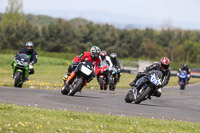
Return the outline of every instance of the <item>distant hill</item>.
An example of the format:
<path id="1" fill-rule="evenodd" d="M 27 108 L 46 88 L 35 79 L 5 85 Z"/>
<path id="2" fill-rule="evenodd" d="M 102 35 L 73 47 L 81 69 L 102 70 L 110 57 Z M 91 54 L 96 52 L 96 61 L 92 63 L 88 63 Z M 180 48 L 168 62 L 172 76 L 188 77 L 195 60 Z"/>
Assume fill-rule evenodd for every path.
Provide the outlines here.
<path id="1" fill-rule="evenodd" d="M 34 24 L 37 24 L 42 26 L 46 26 L 50 24 L 51 23 L 57 22 L 55 21 L 59 18 L 55 18 L 45 15 L 38 15 L 28 14 L 26 15 L 28 20 L 28 21 Z"/>

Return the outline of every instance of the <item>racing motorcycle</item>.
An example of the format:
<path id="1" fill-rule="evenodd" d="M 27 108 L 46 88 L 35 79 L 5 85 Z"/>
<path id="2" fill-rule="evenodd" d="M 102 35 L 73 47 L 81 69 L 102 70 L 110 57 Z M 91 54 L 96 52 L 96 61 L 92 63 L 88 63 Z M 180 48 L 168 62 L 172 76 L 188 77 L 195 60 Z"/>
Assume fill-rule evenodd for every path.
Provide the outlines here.
<path id="1" fill-rule="evenodd" d="M 181 70 L 177 75 L 179 79 L 179 83 L 181 91 L 182 90 L 184 90 L 187 83 L 188 78 L 187 80 L 188 77 L 187 72 L 185 70 Z"/>
<path id="2" fill-rule="evenodd" d="M 125 101 L 128 103 L 130 103 L 134 101 L 135 104 L 139 104 L 143 101 L 147 99 L 151 99 L 151 96 L 155 93 L 156 93 L 159 88 L 159 84 L 160 86 L 162 82 L 162 77 L 163 75 L 161 71 L 157 70 L 154 70 L 144 76 L 137 80 L 136 85 L 136 86 L 140 85 L 141 86 L 137 89 L 135 86 L 126 94 L 125 99 Z"/>
<path id="3" fill-rule="evenodd" d="M 19 54 L 16 58 L 13 63 L 13 79 L 15 79 L 14 83 L 14 87 L 22 87 L 23 83 L 25 82 L 27 78 L 29 73 L 29 69 L 30 59 L 28 55 L 24 54 Z"/>
<path id="4" fill-rule="evenodd" d="M 85 62 L 83 62 L 79 63 L 75 70 L 74 70 L 64 83 L 63 88 L 62 86 L 61 92 L 63 95 L 67 95 L 71 96 L 75 95 L 75 93 L 79 91 L 80 92 L 85 85 L 92 80 L 95 74 L 94 73 L 93 67 L 91 62 L 89 61 Z"/>
<path id="5" fill-rule="evenodd" d="M 113 66 L 110 73 L 109 84 L 109 89 L 112 91 L 114 91 L 116 87 L 116 85 L 118 81 L 117 82 L 118 74 L 118 69 L 114 66 Z"/>
<path id="6" fill-rule="evenodd" d="M 107 90 L 108 79 L 109 71 L 108 65 L 103 65 L 99 67 L 98 80 L 98 82 L 100 86 L 100 90 Z"/>

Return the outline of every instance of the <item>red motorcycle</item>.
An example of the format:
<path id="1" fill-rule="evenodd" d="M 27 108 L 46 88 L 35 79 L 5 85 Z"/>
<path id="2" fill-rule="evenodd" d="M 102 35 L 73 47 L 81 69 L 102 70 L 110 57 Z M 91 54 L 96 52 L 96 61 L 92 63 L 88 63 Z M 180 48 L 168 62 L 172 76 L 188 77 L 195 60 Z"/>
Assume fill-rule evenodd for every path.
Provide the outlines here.
<path id="1" fill-rule="evenodd" d="M 97 78 L 98 82 L 100 85 L 100 89 L 103 90 L 107 90 L 108 83 L 109 81 L 109 76 L 108 78 L 109 74 L 109 70 L 108 65 L 104 65 L 106 66 L 100 66 L 99 68 L 99 72 Z"/>

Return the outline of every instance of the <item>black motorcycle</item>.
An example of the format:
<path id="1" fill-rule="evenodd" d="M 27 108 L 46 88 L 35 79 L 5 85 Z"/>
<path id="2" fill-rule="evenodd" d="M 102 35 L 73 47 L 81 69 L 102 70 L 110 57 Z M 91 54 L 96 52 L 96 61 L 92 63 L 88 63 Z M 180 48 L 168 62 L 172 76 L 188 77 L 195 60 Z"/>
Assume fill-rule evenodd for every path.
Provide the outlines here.
<path id="1" fill-rule="evenodd" d="M 134 101 L 135 104 L 138 104 L 147 99 L 151 99 L 151 96 L 155 93 L 156 93 L 159 88 L 158 86 L 161 85 L 162 81 L 162 77 L 163 75 L 161 71 L 157 70 L 154 70 L 139 79 L 136 83 L 136 86 L 140 85 L 141 87 L 140 86 L 137 90 L 136 87 L 132 87 L 132 89 L 127 93 L 125 97 L 125 101 L 128 103 L 130 103 Z"/>
<path id="2" fill-rule="evenodd" d="M 114 91 L 116 87 L 116 85 L 118 81 L 118 70 L 116 66 L 113 66 L 110 72 L 109 85 L 109 89 L 112 91 Z"/>
<path id="3" fill-rule="evenodd" d="M 79 63 L 75 70 L 71 73 L 71 76 L 69 76 L 70 80 L 67 79 L 64 84 L 61 90 L 61 93 L 64 95 L 68 95 L 73 96 L 76 92 L 81 91 L 81 90 L 86 84 L 92 80 L 94 76 L 94 72 L 92 64 L 89 60 L 88 62 L 83 62 Z"/>

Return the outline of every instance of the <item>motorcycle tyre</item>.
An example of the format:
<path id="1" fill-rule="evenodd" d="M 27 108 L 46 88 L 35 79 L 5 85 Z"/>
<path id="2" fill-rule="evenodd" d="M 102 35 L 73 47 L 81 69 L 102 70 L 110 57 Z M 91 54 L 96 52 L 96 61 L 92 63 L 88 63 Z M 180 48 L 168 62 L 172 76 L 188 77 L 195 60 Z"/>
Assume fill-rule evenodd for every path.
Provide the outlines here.
<path id="1" fill-rule="evenodd" d="M 143 92 L 143 93 L 139 95 L 140 96 L 136 98 L 134 102 L 136 104 L 140 104 L 150 92 L 151 90 L 150 86 L 149 88 L 148 86 Z"/>
<path id="2" fill-rule="evenodd" d="M 70 92 L 68 86 L 66 82 L 61 89 L 61 93 L 64 95 L 66 95 Z M 63 87 L 64 87 L 64 88 L 63 89 Z"/>
<path id="3" fill-rule="evenodd" d="M 125 99 L 126 104 L 127 103 L 131 103 L 133 100 L 130 99 L 131 91 L 133 90 L 131 90 L 126 94 Z"/>
<path id="4" fill-rule="evenodd" d="M 69 92 L 69 96 L 74 96 L 75 93 L 79 91 L 82 87 L 84 83 L 84 80 L 81 78 L 79 78 L 76 83 L 76 86 L 71 90 L 73 91 Z"/>
<path id="5" fill-rule="evenodd" d="M 14 87 L 17 87 L 21 88 L 23 84 L 23 80 L 22 83 L 18 83 L 22 80 L 23 77 L 23 73 L 18 71 L 17 72 L 16 70 L 15 75 Z"/>

